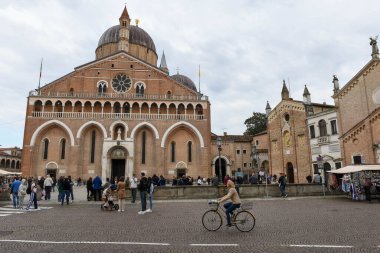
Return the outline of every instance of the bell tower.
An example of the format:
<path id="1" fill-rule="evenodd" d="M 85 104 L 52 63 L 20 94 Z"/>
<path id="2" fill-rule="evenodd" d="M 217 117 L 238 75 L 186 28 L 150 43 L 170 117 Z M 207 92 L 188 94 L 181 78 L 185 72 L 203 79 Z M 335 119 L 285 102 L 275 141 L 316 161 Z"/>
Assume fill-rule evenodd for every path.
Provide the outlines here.
<path id="1" fill-rule="evenodd" d="M 124 51 L 128 52 L 129 50 L 129 36 L 130 22 L 131 20 L 128 13 L 126 6 L 125 7 L 122 13 L 122 14 L 119 19 L 120 28 L 119 29 L 119 33 L 118 50 L 120 51 Z"/>

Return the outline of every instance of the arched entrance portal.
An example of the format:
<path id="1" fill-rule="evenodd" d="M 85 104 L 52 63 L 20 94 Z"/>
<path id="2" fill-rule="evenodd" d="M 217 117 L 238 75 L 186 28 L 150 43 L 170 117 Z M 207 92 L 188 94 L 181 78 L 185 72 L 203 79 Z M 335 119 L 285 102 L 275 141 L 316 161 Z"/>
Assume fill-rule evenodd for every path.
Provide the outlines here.
<path id="1" fill-rule="evenodd" d="M 116 180 L 123 176 L 125 176 L 126 166 L 127 151 L 123 148 L 116 148 L 112 150 L 110 158 L 111 160 L 111 181 L 114 180 Z"/>
<path id="2" fill-rule="evenodd" d="M 176 168 L 177 178 L 181 178 L 182 176 L 186 176 L 187 167 L 186 163 L 181 161 L 182 162 L 178 162 L 176 166 Z"/>
<path id="3" fill-rule="evenodd" d="M 215 175 L 219 177 L 219 167 L 221 164 L 221 171 L 222 177 L 221 175 L 222 181 L 226 175 L 226 160 L 222 158 L 220 158 L 217 159 L 215 161 Z M 220 163 L 219 160 L 219 159 L 220 159 Z"/>
<path id="4" fill-rule="evenodd" d="M 294 170 L 293 166 L 291 162 L 287 163 L 287 178 L 289 183 L 294 183 Z"/>

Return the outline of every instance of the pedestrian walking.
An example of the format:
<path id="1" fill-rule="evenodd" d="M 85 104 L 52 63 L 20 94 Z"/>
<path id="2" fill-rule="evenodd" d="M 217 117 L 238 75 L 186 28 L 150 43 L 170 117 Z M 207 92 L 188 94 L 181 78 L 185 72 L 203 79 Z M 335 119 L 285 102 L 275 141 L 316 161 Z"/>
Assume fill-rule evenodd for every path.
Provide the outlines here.
<path id="1" fill-rule="evenodd" d="M 149 209 L 146 210 L 146 212 L 152 212 L 153 206 L 153 194 L 155 186 L 154 182 L 152 178 L 148 177 L 148 187 L 147 192 L 149 196 Z"/>
<path id="2" fill-rule="evenodd" d="M 135 174 L 134 173 L 130 180 L 130 187 L 132 195 L 132 199 L 131 202 L 134 203 L 135 203 L 136 199 L 137 189 L 137 185 L 138 181 Z"/>
<path id="3" fill-rule="evenodd" d="M 57 184 L 58 192 L 58 203 L 61 203 L 65 196 L 64 190 L 63 187 L 64 178 L 62 175 L 58 180 Z"/>
<path id="4" fill-rule="evenodd" d="M 373 184 L 372 185 L 371 178 L 368 177 L 365 179 L 364 188 L 367 202 L 368 200 L 370 204 L 371 202 L 371 193 L 370 191 Z"/>
<path id="5" fill-rule="evenodd" d="M 148 188 L 148 182 L 144 172 L 142 172 L 140 181 L 138 185 L 138 190 L 140 191 L 141 207 L 141 211 L 138 212 L 138 214 L 144 214 L 146 211 L 146 196 Z"/>
<path id="6" fill-rule="evenodd" d="M 29 210 L 31 205 L 34 204 L 34 209 L 38 210 L 37 195 L 37 185 L 33 182 L 31 186 L 31 189 L 30 198 L 27 205 L 26 210 Z"/>
<path id="7" fill-rule="evenodd" d="M 117 191 L 119 206 L 119 212 L 124 212 L 125 204 L 126 192 L 125 187 L 126 189 L 125 180 L 123 176 L 121 177 L 120 177 L 118 182 L 117 185 Z"/>
<path id="8" fill-rule="evenodd" d="M 74 182 L 72 180 L 71 176 L 68 176 L 68 180 L 70 184 L 70 189 L 71 203 L 74 201 L 74 197 L 73 190 Z"/>
<path id="9" fill-rule="evenodd" d="M 63 205 L 64 201 L 65 198 L 66 200 L 67 205 L 69 205 L 70 195 L 71 189 L 70 191 L 71 187 L 69 178 L 65 178 L 63 182 L 63 189 L 65 197 L 62 197 L 61 200 L 61 205 Z"/>
<path id="10" fill-rule="evenodd" d="M 101 190 L 102 182 L 99 176 L 96 176 L 93 181 L 94 198 L 94 201 L 97 201 L 97 196 L 99 201 L 101 200 L 102 196 Z"/>
<path id="11" fill-rule="evenodd" d="M 51 196 L 51 194 L 50 194 L 52 189 L 53 183 L 54 183 L 52 179 L 49 174 L 48 174 L 45 180 L 44 179 L 44 184 L 43 184 L 45 191 L 45 200 L 50 200 Z"/>
<path id="12" fill-rule="evenodd" d="M 14 181 L 12 182 L 10 187 L 12 196 L 13 204 L 13 208 L 18 208 L 19 201 L 19 197 L 18 193 L 19 187 L 21 183 L 22 182 L 18 180 L 20 179 L 16 176 Z"/>
<path id="13" fill-rule="evenodd" d="M 87 180 L 86 184 L 87 194 L 87 199 L 90 200 L 91 200 L 91 196 L 93 196 L 94 195 L 93 190 L 93 186 L 92 177 L 91 177 Z"/>
<path id="14" fill-rule="evenodd" d="M 24 199 L 26 195 L 27 188 L 27 186 L 28 188 L 26 179 L 22 179 L 21 183 L 18 190 L 19 199 L 19 203 L 18 205 L 19 209 L 23 209 L 23 205 Z"/>
<path id="15" fill-rule="evenodd" d="M 279 185 L 280 190 L 281 194 L 282 197 L 285 198 L 287 197 L 287 195 L 285 191 L 286 183 L 285 175 L 282 173 L 280 173 L 280 178 L 278 179 Z"/>

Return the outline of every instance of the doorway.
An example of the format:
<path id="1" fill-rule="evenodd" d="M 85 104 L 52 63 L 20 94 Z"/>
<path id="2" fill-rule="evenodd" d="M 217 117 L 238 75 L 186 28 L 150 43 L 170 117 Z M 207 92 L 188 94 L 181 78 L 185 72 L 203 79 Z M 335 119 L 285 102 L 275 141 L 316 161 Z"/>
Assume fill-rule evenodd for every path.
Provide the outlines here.
<path id="1" fill-rule="evenodd" d="M 287 175 L 288 183 L 294 183 L 294 170 L 293 166 L 291 162 L 290 161 L 287 165 Z"/>
<path id="2" fill-rule="evenodd" d="M 225 175 L 226 177 L 226 160 L 222 158 L 218 158 L 215 162 L 215 174 L 219 179 L 219 165 L 221 165 L 221 178 L 223 182 Z"/>
<path id="3" fill-rule="evenodd" d="M 186 176 L 186 169 L 178 169 L 176 170 L 177 172 L 177 178 L 182 178 L 182 176 Z"/>
<path id="4" fill-rule="evenodd" d="M 111 179 L 111 183 L 116 177 L 116 180 L 123 176 L 125 176 L 125 164 L 126 160 L 124 159 L 112 159 Z"/>
<path id="5" fill-rule="evenodd" d="M 57 174 L 57 170 L 55 169 L 47 169 L 46 175 L 51 175 L 49 176 L 53 179 L 54 177 L 56 180 L 57 176 L 56 178 Z"/>

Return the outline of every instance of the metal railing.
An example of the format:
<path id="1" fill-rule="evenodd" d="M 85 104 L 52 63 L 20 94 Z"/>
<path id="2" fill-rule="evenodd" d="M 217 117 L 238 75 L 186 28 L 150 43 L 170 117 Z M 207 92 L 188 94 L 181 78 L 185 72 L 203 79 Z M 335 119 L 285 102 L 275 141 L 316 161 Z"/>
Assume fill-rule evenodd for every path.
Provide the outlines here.
<path id="1" fill-rule="evenodd" d="M 140 120 L 204 120 L 206 119 L 204 115 L 196 115 L 190 114 L 192 115 L 178 114 L 158 114 L 136 113 L 110 113 L 88 112 L 48 112 L 32 111 L 32 117 L 53 119 L 57 118 L 70 119 L 117 119 Z"/>

